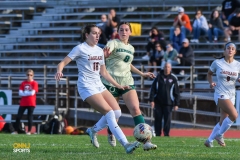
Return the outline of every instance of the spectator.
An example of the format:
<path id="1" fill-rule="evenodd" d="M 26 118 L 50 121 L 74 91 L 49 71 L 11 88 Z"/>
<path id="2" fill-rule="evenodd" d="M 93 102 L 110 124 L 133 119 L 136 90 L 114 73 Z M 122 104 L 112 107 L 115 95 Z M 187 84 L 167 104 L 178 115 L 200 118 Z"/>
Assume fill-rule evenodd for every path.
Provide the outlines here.
<path id="1" fill-rule="evenodd" d="M 180 64 L 180 61 L 178 57 L 178 52 L 173 48 L 171 44 L 168 44 L 166 47 L 167 49 L 162 60 L 161 67 L 162 70 L 164 67 L 166 62 L 170 63 L 172 66 L 176 66 L 176 65 Z"/>
<path id="2" fill-rule="evenodd" d="M 209 23 L 208 38 L 211 43 L 212 41 L 212 34 L 214 37 L 214 42 L 217 42 L 218 41 L 218 37 L 219 35 L 223 35 L 224 33 L 224 29 L 222 21 L 219 15 L 219 12 L 216 10 L 214 10 L 211 14 L 210 20 Z"/>
<path id="3" fill-rule="evenodd" d="M 21 119 L 23 114 L 26 109 L 28 110 L 28 115 L 27 113 L 28 119 L 28 132 L 25 134 L 30 135 L 31 135 L 32 122 L 33 118 L 33 112 L 36 106 L 36 94 L 38 91 L 38 83 L 33 79 L 34 75 L 34 71 L 30 69 L 28 69 L 26 73 L 27 73 L 27 80 L 23 81 L 20 86 L 19 91 L 19 96 L 21 96 L 20 105 L 17 116 L 16 121 L 15 132 L 11 133 L 13 134 L 17 134 L 17 130 L 19 126 L 20 122 Z"/>
<path id="4" fill-rule="evenodd" d="M 104 48 L 107 43 L 107 39 L 105 33 L 101 30 L 103 29 L 99 28 L 100 36 L 99 35 L 99 40 L 97 45 L 102 48 Z"/>
<path id="5" fill-rule="evenodd" d="M 109 14 L 108 17 L 107 25 L 105 31 L 106 36 L 108 40 L 112 38 L 111 37 L 113 33 L 113 29 L 118 27 L 118 26 L 120 23 L 120 18 L 116 15 L 116 11 L 113 9 L 111 9 Z"/>
<path id="6" fill-rule="evenodd" d="M 118 32 L 117 33 L 117 28 L 115 28 L 114 27 L 113 32 L 111 36 L 111 40 L 115 39 L 119 39 L 120 38 Z"/>
<path id="7" fill-rule="evenodd" d="M 160 42 L 156 42 L 155 45 L 155 52 L 152 52 L 152 54 L 149 61 L 149 66 L 154 66 L 154 75 L 157 75 L 157 68 L 155 68 L 155 67 L 160 65 L 163 57 L 164 55 L 164 51 L 161 46 Z M 149 71 L 150 73 L 150 68 Z"/>
<path id="8" fill-rule="evenodd" d="M 154 108 L 154 114 L 155 120 L 154 125 L 156 136 L 161 136 L 162 128 L 162 118 L 164 118 L 164 125 L 163 130 L 164 136 L 169 136 L 172 114 L 172 109 L 174 108 L 175 112 L 177 110 L 180 103 L 180 95 L 179 91 L 178 82 L 176 76 L 171 73 L 171 65 L 170 63 L 166 63 L 164 67 L 164 70 L 159 73 L 153 82 L 151 87 L 149 100 L 151 104 L 151 107 Z"/>
<path id="9" fill-rule="evenodd" d="M 180 27 L 178 26 L 176 27 L 175 28 L 174 33 L 172 39 L 172 44 L 173 48 L 177 50 L 179 52 L 180 49 L 182 45 L 182 42 L 185 37 L 185 35 L 181 33 Z"/>
<path id="10" fill-rule="evenodd" d="M 195 19 L 193 23 L 193 39 L 191 41 L 193 44 L 194 42 L 197 43 L 199 42 L 199 40 L 200 35 L 206 35 L 208 31 L 209 28 L 208 23 L 204 15 L 203 15 L 201 10 L 197 10 L 195 17 Z"/>
<path id="11" fill-rule="evenodd" d="M 170 29 L 170 41 L 172 41 L 173 33 L 176 26 L 180 26 L 181 27 L 181 31 L 186 38 L 186 34 L 187 35 L 192 32 L 192 28 L 189 17 L 188 15 L 184 13 L 184 8 L 180 7 L 178 9 L 178 15 L 179 16 L 175 17 L 173 25 Z"/>
<path id="12" fill-rule="evenodd" d="M 102 30 L 102 32 L 106 33 L 105 32 L 105 31 L 107 24 L 107 16 L 104 14 L 102 14 L 101 17 L 101 22 L 96 25 Z"/>
<path id="13" fill-rule="evenodd" d="M 149 39 L 148 43 L 146 47 L 147 53 L 146 55 L 141 58 L 148 60 L 149 60 L 150 52 L 151 50 L 154 54 L 155 50 L 155 44 L 157 41 L 161 44 L 161 48 L 164 50 L 166 50 L 166 43 L 164 39 L 164 34 L 157 29 L 157 27 L 152 27 L 150 32 L 149 33 Z"/>
<path id="14" fill-rule="evenodd" d="M 194 55 L 192 47 L 189 45 L 189 41 L 186 37 L 183 41 L 183 45 L 180 50 L 179 53 L 178 57 L 180 58 L 180 65 L 183 66 L 192 66 L 194 63 Z M 182 75 L 184 75 L 185 71 L 184 73 L 184 70 L 181 70 L 180 73 Z"/>
<path id="15" fill-rule="evenodd" d="M 230 27 L 226 29 L 225 31 L 226 37 L 227 35 L 227 40 L 230 41 L 231 41 L 230 35 L 238 35 L 238 41 L 240 41 L 240 8 L 236 10 L 236 16 L 233 16 L 231 19 L 229 26 Z"/>
<path id="16" fill-rule="evenodd" d="M 233 14 L 236 9 L 240 7 L 240 2 L 237 0 L 224 0 L 222 3 L 222 18 L 226 25 L 228 25 L 228 22 L 230 22 L 229 18 L 231 14 Z"/>

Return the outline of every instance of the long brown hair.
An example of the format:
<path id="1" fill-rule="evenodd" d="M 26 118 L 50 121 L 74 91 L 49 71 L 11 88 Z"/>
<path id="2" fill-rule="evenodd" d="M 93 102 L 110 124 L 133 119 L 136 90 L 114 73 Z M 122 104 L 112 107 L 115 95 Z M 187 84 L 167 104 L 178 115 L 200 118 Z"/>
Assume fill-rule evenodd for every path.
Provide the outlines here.
<path id="1" fill-rule="evenodd" d="M 118 25 L 117 30 L 118 32 L 119 30 L 121 25 L 125 24 L 129 26 L 131 33 L 132 31 L 132 30 L 131 26 L 129 22 L 122 22 Z"/>
<path id="2" fill-rule="evenodd" d="M 95 27 L 99 28 L 94 24 L 87 24 L 82 31 L 81 38 L 81 42 L 87 41 L 86 40 L 86 36 L 85 35 L 86 33 L 90 34 L 91 30 L 91 28 Z"/>

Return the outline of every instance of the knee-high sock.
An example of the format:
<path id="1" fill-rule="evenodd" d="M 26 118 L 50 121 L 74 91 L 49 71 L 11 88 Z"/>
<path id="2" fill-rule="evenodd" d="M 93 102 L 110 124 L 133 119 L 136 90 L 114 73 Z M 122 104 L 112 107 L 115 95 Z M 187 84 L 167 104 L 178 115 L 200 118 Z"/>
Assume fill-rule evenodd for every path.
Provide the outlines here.
<path id="1" fill-rule="evenodd" d="M 230 128 L 233 123 L 229 118 L 230 117 L 226 117 L 223 121 L 219 131 L 219 134 L 222 135 Z"/>
<path id="2" fill-rule="evenodd" d="M 115 118 L 118 119 L 120 118 L 121 114 L 121 110 L 114 110 Z M 110 129 L 109 128 L 108 126 L 107 131 L 109 135 L 112 135 L 112 133 Z"/>
<path id="3" fill-rule="evenodd" d="M 216 135 L 219 131 L 221 126 L 220 126 L 218 122 L 213 129 L 211 134 L 208 139 L 210 142 L 214 142 L 212 141 L 214 140 Z"/>
<path id="4" fill-rule="evenodd" d="M 119 126 L 118 125 L 116 121 L 116 118 L 113 110 L 109 111 L 105 116 L 105 117 L 107 121 L 107 123 L 111 131 L 116 138 L 123 146 L 128 143 L 128 141 L 126 137 Z"/>
<path id="5" fill-rule="evenodd" d="M 133 117 L 133 118 L 135 125 L 136 126 L 141 123 L 145 123 L 145 121 L 142 115 L 140 115 Z"/>
<path id="6" fill-rule="evenodd" d="M 106 116 L 102 116 L 100 120 L 93 126 L 93 130 L 96 132 L 98 132 L 107 127 L 107 121 L 105 117 Z"/>
<path id="7" fill-rule="evenodd" d="M 96 132 L 98 132 L 107 127 L 107 122 L 105 117 L 103 115 L 100 120 L 94 125 L 93 130 Z M 121 115 L 121 110 L 114 110 L 114 112 L 116 119 L 120 119 L 119 118 Z M 112 134 L 110 130 L 109 129 L 108 127 L 108 131 L 109 130 L 111 134 Z"/>

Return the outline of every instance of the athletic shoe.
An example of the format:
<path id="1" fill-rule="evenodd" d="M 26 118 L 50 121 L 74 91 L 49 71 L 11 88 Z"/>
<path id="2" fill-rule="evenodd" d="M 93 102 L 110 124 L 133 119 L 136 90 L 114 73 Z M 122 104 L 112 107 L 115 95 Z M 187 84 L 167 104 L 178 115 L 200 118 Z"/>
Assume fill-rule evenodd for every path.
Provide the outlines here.
<path id="1" fill-rule="evenodd" d="M 207 148 L 208 147 L 212 148 L 213 146 L 213 142 L 211 142 L 208 140 L 206 140 L 204 144 Z"/>
<path id="2" fill-rule="evenodd" d="M 10 134 L 18 134 L 18 132 L 13 132 Z"/>
<path id="3" fill-rule="evenodd" d="M 141 143 L 136 141 L 132 143 L 128 143 L 125 145 L 124 146 L 125 149 L 127 154 L 129 154 L 133 153 L 133 151 L 141 145 Z"/>
<path id="4" fill-rule="evenodd" d="M 31 132 L 27 132 L 26 135 L 31 135 Z"/>
<path id="5" fill-rule="evenodd" d="M 225 147 L 226 145 L 224 141 L 223 136 L 219 134 L 217 134 L 215 138 L 215 139 L 218 143 L 219 145 Z"/>
<path id="6" fill-rule="evenodd" d="M 157 145 L 153 144 L 149 141 L 147 141 L 143 146 L 144 151 L 146 151 L 153 150 L 157 148 Z"/>
<path id="7" fill-rule="evenodd" d="M 86 131 L 86 133 L 90 136 L 91 142 L 93 145 L 94 146 L 97 148 L 99 148 L 99 144 L 96 136 L 96 132 L 93 132 L 95 131 L 91 128 L 88 128 Z"/>
<path id="8" fill-rule="evenodd" d="M 116 139 L 114 135 L 112 134 L 108 134 L 108 141 L 111 146 L 114 147 L 116 146 Z"/>

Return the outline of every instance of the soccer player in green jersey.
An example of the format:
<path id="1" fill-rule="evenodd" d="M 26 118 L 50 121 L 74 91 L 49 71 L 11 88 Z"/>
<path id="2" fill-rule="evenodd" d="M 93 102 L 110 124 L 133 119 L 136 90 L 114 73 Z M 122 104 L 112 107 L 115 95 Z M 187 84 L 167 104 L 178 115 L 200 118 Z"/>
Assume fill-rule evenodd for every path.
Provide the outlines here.
<path id="1" fill-rule="evenodd" d="M 121 85 L 127 85 L 131 87 L 131 89 L 127 89 L 123 90 L 117 88 L 110 83 L 105 79 L 103 77 L 101 78 L 103 83 L 109 91 L 110 91 L 118 102 L 121 95 L 132 116 L 134 120 L 135 126 L 141 123 L 145 123 L 144 117 L 143 117 L 139 107 L 139 102 L 137 93 L 135 89 L 134 82 L 132 75 L 132 72 L 138 74 L 143 77 L 148 77 L 153 78 L 156 76 L 150 72 L 144 73 L 140 71 L 131 64 L 133 60 L 134 56 L 134 48 L 129 42 L 129 37 L 131 34 L 131 27 L 129 23 L 125 22 L 121 22 L 118 28 L 118 32 L 120 39 L 116 39 L 109 41 L 105 47 L 109 51 L 105 53 L 106 60 L 105 62 L 107 70 L 112 77 Z M 108 140 L 111 146 L 116 146 L 116 141 L 114 136 L 108 128 Z M 149 141 L 143 144 L 143 149 L 146 150 L 156 149 L 157 145 L 153 144 Z M 113 108 L 115 116 L 117 120 L 121 115 L 121 109 Z"/>

